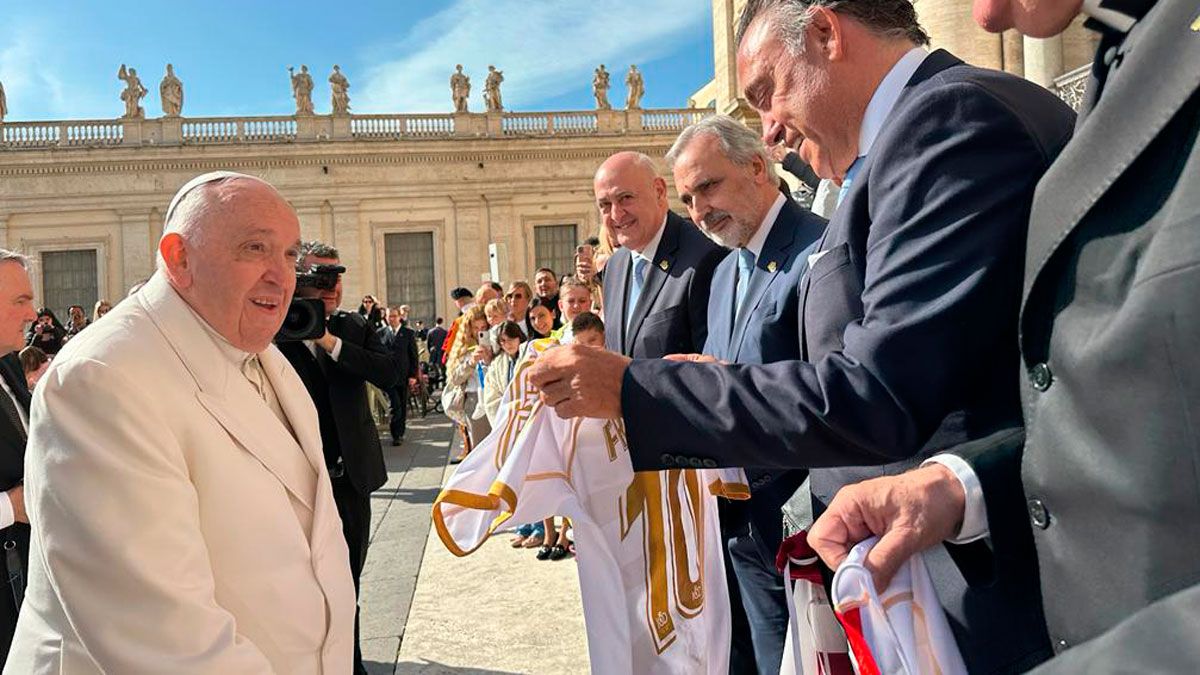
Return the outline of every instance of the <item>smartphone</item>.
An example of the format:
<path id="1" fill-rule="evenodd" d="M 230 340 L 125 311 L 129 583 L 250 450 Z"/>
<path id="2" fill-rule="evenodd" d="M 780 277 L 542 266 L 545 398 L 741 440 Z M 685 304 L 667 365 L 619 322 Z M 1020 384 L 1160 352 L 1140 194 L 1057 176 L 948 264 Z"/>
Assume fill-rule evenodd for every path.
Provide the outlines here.
<path id="1" fill-rule="evenodd" d="M 591 260 L 594 258 L 594 247 L 588 244 L 578 245 L 576 252 L 577 258 Z"/>

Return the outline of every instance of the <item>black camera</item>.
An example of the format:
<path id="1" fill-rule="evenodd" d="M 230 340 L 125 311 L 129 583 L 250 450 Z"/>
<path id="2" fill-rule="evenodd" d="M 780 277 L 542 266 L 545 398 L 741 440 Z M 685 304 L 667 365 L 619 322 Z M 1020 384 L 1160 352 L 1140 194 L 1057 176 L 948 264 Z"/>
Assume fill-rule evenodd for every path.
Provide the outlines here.
<path id="1" fill-rule="evenodd" d="M 325 303 L 319 299 L 310 299 L 294 298 L 290 304 L 282 326 L 275 336 L 275 342 L 287 342 L 321 338 L 326 330 Z M 307 271 L 297 272 L 297 288 L 314 288 L 320 290 L 333 290 L 336 286 L 340 275 L 347 270 L 344 266 L 331 264 L 311 265 Z"/>

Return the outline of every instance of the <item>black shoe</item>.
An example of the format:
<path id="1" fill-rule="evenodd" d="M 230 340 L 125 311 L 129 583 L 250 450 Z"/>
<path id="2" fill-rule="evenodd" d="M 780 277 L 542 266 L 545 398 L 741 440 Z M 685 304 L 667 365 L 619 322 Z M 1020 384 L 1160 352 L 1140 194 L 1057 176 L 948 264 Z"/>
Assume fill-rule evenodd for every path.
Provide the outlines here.
<path id="1" fill-rule="evenodd" d="M 400 446 L 403 442 L 403 437 L 399 438 L 392 438 L 391 444 L 393 447 Z"/>
<path id="2" fill-rule="evenodd" d="M 549 560 L 556 561 L 564 559 L 569 555 L 564 546 L 556 545 L 551 550 L 548 556 Z"/>
<path id="3" fill-rule="evenodd" d="M 536 555 L 537 560 L 544 561 L 550 559 L 553 553 L 552 547 L 546 546 L 541 546 Z"/>

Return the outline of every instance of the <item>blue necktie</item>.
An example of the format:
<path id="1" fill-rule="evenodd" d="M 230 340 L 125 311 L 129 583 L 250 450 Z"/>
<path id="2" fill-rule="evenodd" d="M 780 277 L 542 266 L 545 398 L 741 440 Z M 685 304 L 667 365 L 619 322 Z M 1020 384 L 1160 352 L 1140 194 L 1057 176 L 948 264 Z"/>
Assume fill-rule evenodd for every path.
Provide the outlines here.
<path id="1" fill-rule="evenodd" d="M 646 258 L 639 256 L 634 256 L 634 266 L 628 302 L 626 308 L 626 315 L 625 320 L 627 330 L 630 324 L 636 308 L 644 285 L 646 268 L 650 262 Z"/>
<path id="2" fill-rule="evenodd" d="M 739 316 L 746 298 L 751 277 L 755 265 L 756 259 L 754 253 L 745 247 L 738 250 L 738 276 L 736 290 L 736 306 L 735 319 Z"/>
<path id="3" fill-rule="evenodd" d="M 858 156 L 847 170 L 838 195 L 837 205 L 840 205 L 847 194 L 860 167 L 866 156 Z"/>

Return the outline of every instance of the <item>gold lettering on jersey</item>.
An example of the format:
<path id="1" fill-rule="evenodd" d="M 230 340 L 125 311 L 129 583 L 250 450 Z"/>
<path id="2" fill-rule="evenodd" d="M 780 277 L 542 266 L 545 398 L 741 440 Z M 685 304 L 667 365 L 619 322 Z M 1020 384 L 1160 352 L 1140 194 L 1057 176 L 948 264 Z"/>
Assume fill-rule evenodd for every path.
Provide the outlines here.
<path id="1" fill-rule="evenodd" d="M 641 517 L 646 579 L 646 619 L 658 654 L 666 650 L 675 640 L 675 624 L 671 614 L 669 586 L 673 586 L 674 608 L 681 618 L 694 618 L 702 612 L 704 605 L 705 526 L 704 497 L 697 471 L 675 469 L 661 472 L 638 472 L 628 487 L 619 508 L 622 541 L 631 532 L 634 522 Z M 697 574 L 691 573 L 694 564 Z M 669 541 L 666 530 L 670 526 Z M 668 556 L 672 559 L 668 568 Z"/>
<path id="2" fill-rule="evenodd" d="M 526 372 L 534 359 L 526 359 L 519 366 L 509 386 L 509 405 L 502 434 L 496 449 L 494 460 L 495 468 L 499 470 L 510 453 L 520 433 L 529 421 L 540 404 L 539 390 L 529 382 Z"/>
<path id="3" fill-rule="evenodd" d="M 627 449 L 627 441 L 625 427 L 623 419 L 606 420 L 603 426 L 603 434 L 610 462 L 616 461 L 619 452 Z"/>

